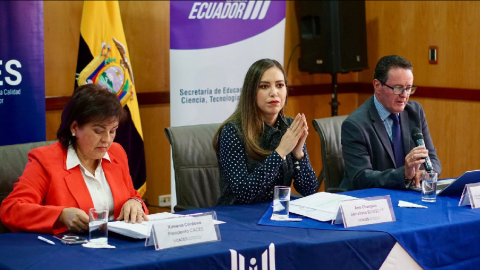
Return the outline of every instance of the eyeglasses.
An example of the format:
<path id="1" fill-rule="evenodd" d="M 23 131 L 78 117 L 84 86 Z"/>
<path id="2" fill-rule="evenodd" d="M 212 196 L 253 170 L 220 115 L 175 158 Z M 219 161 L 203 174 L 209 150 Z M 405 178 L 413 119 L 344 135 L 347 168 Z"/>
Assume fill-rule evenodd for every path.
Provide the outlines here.
<path id="1" fill-rule="evenodd" d="M 399 95 L 403 94 L 404 91 L 406 91 L 407 95 L 411 95 L 414 94 L 417 88 L 417 87 L 412 85 L 411 87 L 404 88 L 401 86 L 397 86 L 393 87 L 381 82 L 380 83 L 385 86 L 393 90 L 393 94 Z"/>

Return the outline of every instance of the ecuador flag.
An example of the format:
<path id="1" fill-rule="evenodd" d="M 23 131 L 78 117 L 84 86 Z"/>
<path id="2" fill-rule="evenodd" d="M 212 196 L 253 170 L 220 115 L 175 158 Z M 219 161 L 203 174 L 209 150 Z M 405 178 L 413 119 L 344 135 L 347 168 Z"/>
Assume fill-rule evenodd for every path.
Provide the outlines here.
<path id="1" fill-rule="evenodd" d="M 76 86 L 92 83 L 100 84 L 107 87 L 117 95 L 121 103 L 129 116 L 127 121 L 120 126 L 115 137 L 115 141 L 121 144 L 127 153 L 130 172 L 134 186 L 142 197 L 146 189 L 146 169 L 143 136 L 138 105 L 135 88 L 135 82 L 121 19 L 118 1 L 85 1 L 82 16 L 78 57 L 77 62 L 77 75 Z"/>

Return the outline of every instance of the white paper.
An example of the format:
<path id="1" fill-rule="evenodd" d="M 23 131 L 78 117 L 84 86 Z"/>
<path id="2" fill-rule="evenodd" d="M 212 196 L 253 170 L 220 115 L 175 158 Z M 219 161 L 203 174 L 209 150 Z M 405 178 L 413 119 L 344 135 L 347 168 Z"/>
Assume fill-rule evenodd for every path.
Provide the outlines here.
<path id="1" fill-rule="evenodd" d="M 346 200 L 355 199 L 354 197 L 338 194 L 323 192 L 319 192 L 296 200 L 290 202 L 290 212 L 317 220 L 326 222 L 335 219 L 341 201 Z"/>
<path id="2" fill-rule="evenodd" d="M 472 208 L 472 209 L 480 207 L 480 186 L 477 184 L 467 184 L 469 190 L 470 200 Z"/>
<path id="3" fill-rule="evenodd" d="M 273 211 L 281 211 L 285 209 L 285 208 L 281 203 L 280 201 L 276 201 L 274 200 L 272 207 L 273 207 Z"/>
<path id="4" fill-rule="evenodd" d="M 389 206 L 388 199 L 389 201 L 390 197 L 387 198 L 382 198 L 374 200 L 354 200 L 343 202 L 341 203 L 341 207 L 343 219 L 344 226 L 345 228 L 352 227 L 395 221 L 394 217 Z"/>
<path id="5" fill-rule="evenodd" d="M 342 207 L 341 208 L 342 203 L 347 202 L 354 200 L 359 201 L 364 201 L 363 199 L 359 199 L 353 198 L 355 199 L 350 199 L 341 201 L 340 204 L 339 208 L 338 208 L 336 216 L 335 214 L 335 219 L 332 220 L 331 224 L 344 224 L 344 218 L 343 214 Z"/>
<path id="6" fill-rule="evenodd" d="M 115 249 L 116 247 L 107 243 L 101 243 L 89 242 L 81 245 L 86 248 L 93 248 L 97 249 L 101 248 L 106 249 Z"/>
<path id="7" fill-rule="evenodd" d="M 468 190 L 468 185 L 465 185 L 465 186 L 460 199 L 459 206 L 463 206 L 470 205 L 470 198 Z"/>
<path id="8" fill-rule="evenodd" d="M 472 209 L 479 208 L 480 206 L 480 183 L 474 183 L 472 184 L 466 184 L 463 191 L 459 204 L 459 206 L 463 206 L 470 205 Z"/>
<path id="9" fill-rule="evenodd" d="M 214 220 L 211 215 L 203 215 L 205 216 L 194 217 L 185 217 L 181 219 L 167 219 L 160 221 L 152 222 L 152 234 L 150 238 L 154 237 L 155 249 L 158 250 L 168 248 L 188 245 L 208 242 L 220 240 L 215 229 Z"/>
<path id="10" fill-rule="evenodd" d="M 399 200 L 398 206 L 400 207 L 415 208 L 429 208 L 426 206 L 420 205 L 405 201 Z"/>
<path id="11" fill-rule="evenodd" d="M 141 223 L 136 223 L 134 224 L 123 221 L 108 222 L 108 230 L 113 232 L 127 236 L 133 238 L 140 239 L 144 239 L 148 237 L 150 232 L 149 231 L 149 227 L 150 221 L 144 221 Z M 147 215 L 148 219 L 151 221 L 161 220 L 173 218 L 183 217 L 185 215 L 173 214 L 168 212 L 159 213 L 150 215 Z M 225 222 L 213 220 L 215 225 L 225 223 Z"/>

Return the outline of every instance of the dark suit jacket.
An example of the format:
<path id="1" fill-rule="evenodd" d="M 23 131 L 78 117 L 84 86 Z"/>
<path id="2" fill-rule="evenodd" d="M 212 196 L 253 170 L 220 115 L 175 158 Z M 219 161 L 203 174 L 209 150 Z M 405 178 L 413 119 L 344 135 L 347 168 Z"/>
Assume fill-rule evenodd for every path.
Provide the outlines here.
<path id="1" fill-rule="evenodd" d="M 22 175 L 14 185 L 14 189 L 4 201 L 1 206 L 1 216 L 3 224 L 13 232 L 26 231 L 57 234 L 67 230 L 65 224 L 61 224 L 56 221 L 65 207 L 76 207 L 88 213 L 89 209 L 94 207 L 89 191 L 78 165 L 68 171 L 66 167 L 67 149 L 63 148 L 59 142 L 51 145 L 37 148 L 29 152 L 28 156 L 29 160 Z M 111 162 L 104 160 L 102 166 L 111 190 L 114 202 L 114 219 L 118 217 L 124 203 L 130 198 L 142 199 L 134 188 L 129 172 L 127 156 L 122 147 L 118 143 L 113 143 L 108 151 Z M 143 205 L 144 210 L 148 215 L 148 209 Z"/>
<path id="2" fill-rule="evenodd" d="M 352 190 L 371 188 L 381 188 L 402 189 L 406 188 L 404 180 L 404 166 L 396 169 L 394 155 L 388 134 L 375 106 L 373 96 L 346 118 L 342 125 L 341 132 L 341 138 L 343 157 L 345 165 L 344 177 L 340 187 Z M 416 146 L 411 136 L 411 131 L 414 127 L 418 127 L 422 131 L 426 148 L 429 150 L 429 154 L 434 170 L 440 174 L 442 169 L 431 138 L 424 112 L 420 104 L 414 101 L 409 101 L 404 110 L 399 116 L 402 132 L 402 136 L 404 147 L 404 153 L 407 154 Z"/>

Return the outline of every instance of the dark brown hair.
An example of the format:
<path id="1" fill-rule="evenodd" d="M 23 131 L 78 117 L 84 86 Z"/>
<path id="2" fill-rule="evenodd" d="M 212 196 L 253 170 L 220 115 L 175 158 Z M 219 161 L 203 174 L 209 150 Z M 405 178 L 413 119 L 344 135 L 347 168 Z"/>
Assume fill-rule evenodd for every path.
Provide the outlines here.
<path id="1" fill-rule="evenodd" d="M 104 87 L 94 84 L 87 84 L 77 88 L 74 92 L 62 113 L 61 119 L 61 123 L 57 132 L 57 137 L 64 148 L 68 148 L 71 143 L 75 150 L 76 148 L 76 137 L 72 136 L 70 128 L 71 124 L 75 121 L 81 126 L 95 121 L 102 122 L 106 121 L 112 118 L 118 119 L 119 123 L 125 119 L 126 113 L 115 94 Z"/>
<path id="2" fill-rule="evenodd" d="M 410 69 L 413 73 L 413 68 L 410 62 L 406 59 L 400 56 L 396 55 L 389 55 L 381 58 L 378 62 L 375 69 L 374 75 L 374 79 L 376 79 L 382 83 L 383 84 L 387 83 L 388 77 L 388 73 L 390 69 L 395 68 Z"/>

